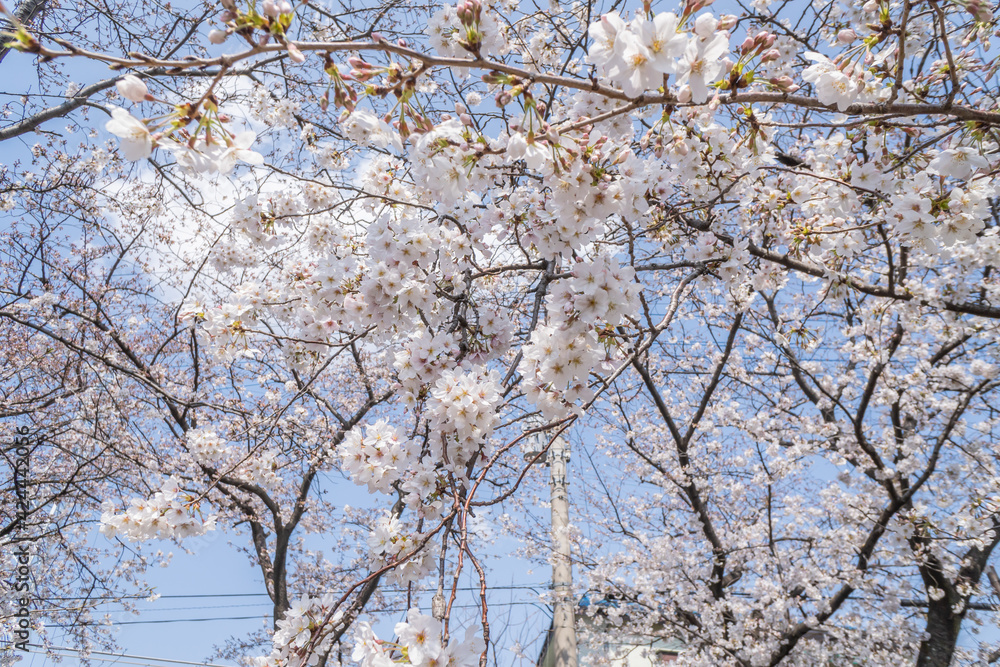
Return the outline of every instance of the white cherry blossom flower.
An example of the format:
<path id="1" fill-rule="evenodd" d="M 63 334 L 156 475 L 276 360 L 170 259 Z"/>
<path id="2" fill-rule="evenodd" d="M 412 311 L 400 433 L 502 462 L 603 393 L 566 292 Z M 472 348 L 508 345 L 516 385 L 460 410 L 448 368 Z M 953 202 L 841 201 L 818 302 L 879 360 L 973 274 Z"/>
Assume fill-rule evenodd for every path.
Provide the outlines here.
<path id="1" fill-rule="evenodd" d="M 672 74 L 677 71 L 678 59 L 685 51 L 687 40 L 684 35 L 677 32 L 678 24 L 678 18 L 674 13 L 664 12 L 656 15 L 653 20 L 637 19 L 638 23 L 635 27 L 637 33 L 648 51 L 652 68 L 664 74 Z"/>
<path id="2" fill-rule="evenodd" d="M 940 152 L 928 165 L 928 171 L 947 177 L 951 177 L 960 180 L 967 180 L 979 171 L 989 169 L 990 161 L 975 148 L 966 146 L 961 146 Z"/>
<path id="3" fill-rule="evenodd" d="M 148 157 L 152 153 L 153 145 L 153 139 L 146 125 L 141 121 L 137 119 L 124 109 L 116 107 L 112 109 L 112 118 L 105 125 L 105 129 L 121 139 L 120 146 L 123 156 L 126 160 L 134 161 Z"/>
<path id="4" fill-rule="evenodd" d="M 398 623 L 394 629 L 401 643 L 407 647 L 407 654 L 412 665 L 416 666 L 433 664 L 440 656 L 442 651 L 440 622 L 431 617 L 423 615 L 416 609 L 409 609 L 406 622 Z"/>
<path id="5" fill-rule="evenodd" d="M 835 70 L 823 73 L 817 80 L 816 87 L 817 96 L 823 104 L 836 106 L 838 110 L 845 111 L 858 99 L 858 87 L 856 83 L 842 72 Z"/>
<path id="6" fill-rule="evenodd" d="M 594 41 L 588 53 L 589 61 L 603 68 L 610 74 L 621 66 L 621 52 L 618 46 L 618 36 L 626 30 L 626 24 L 616 12 L 611 12 L 603 15 L 600 20 L 591 24 L 589 28 L 589 35 Z"/>
<path id="7" fill-rule="evenodd" d="M 621 58 L 623 63 L 619 79 L 623 92 L 630 97 L 637 97 L 647 90 L 658 86 L 663 75 L 653 65 L 652 55 L 638 34 L 627 30 L 619 34 L 616 47 L 621 49 Z"/>
<path id="8" fill-rule="evenodd" d="M 688 43 L 680 63 L 678 85 L 687 85 L 691 92 L 691 101 L 697 104 L 704 103 L 708 98 L 709 84 L 717 79 L 722 69 L 722 58 L 728 50 L 728 40 L 725 33 L 715 33 L 712 37 L 705 39 L 692 38 Z"/>
<path id="9" fill-rule="evenodd" d="M 257 139 L 257 135 L 251 131 L 244 131 L 232 138 L 232 146 L 226 147 L 215 160 L 219 172 L 223 174 L 230 173 L 238 161 L 257 166 L 264 165 L 263 155 L 251 149 Z"/>

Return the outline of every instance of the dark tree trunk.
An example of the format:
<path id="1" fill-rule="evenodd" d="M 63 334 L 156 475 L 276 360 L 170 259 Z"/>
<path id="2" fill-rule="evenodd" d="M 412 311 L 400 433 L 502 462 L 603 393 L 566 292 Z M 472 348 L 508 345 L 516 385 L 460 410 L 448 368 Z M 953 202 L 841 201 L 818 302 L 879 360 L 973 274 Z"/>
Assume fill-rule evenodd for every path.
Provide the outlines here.
<path id="1" fill-rule="evenodd" d="M 917 660 L 917 667 L 949 667 L 955 650 L 960 629 L 965 613 L 956 614 L 952 612 L 952 602 L 948 594 L 937 601 L 929 601 L 929 608 L 927 613 L 925 630 L 929 636 L 922 642 Z"/>
<path id="2" fill-rule="evenodd" d="M 925 536 L 917 536 L 911 539 L 911 545 L 917 553 L 924 553 L 924 560 L 919 569 L 926 589 L 933 587 L 945 592 L 939 600 L 927 599 L 928 605 L 925 630 L 926 636 L 920 647 L 916 667 L 950 667 L 952 662 L 962 624 L 966 615 L 970 596 L 959 594 L 959 588 L 976 589 L 987 565 L 990 555 L 1000 539 L 1000 520 L 993 516 L 994 538 L 982 548 L 971 548 L 962 560 L 963 564 L 955 580 L 950 580 L 944 572 L 938 559 L 927 552 L 929 541 Z M 962 611 L 956 612 L 956 607 Z"/>

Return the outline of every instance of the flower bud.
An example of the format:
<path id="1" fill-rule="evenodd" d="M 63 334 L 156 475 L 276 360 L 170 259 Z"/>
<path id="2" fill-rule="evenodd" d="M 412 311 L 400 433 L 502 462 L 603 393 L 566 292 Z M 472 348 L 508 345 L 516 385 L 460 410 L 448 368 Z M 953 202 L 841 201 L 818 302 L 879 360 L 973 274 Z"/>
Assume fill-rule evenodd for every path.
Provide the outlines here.
<path id="1" fill-rule="evenodd" d="M 735 27 L 739 18 L 735 15 L 729 14 L 727 15 L 723 15 L 720 19 L 716 30 L 729 30 Z"/>
<path id="2" fill-rule="evenodd" d="M 148 89 L 145 83 L 140 79 L 134 75 L 129 74 L 124 76 L 123 78 L 116 82 L 116 86 L 119 93 L 128 100 L 138 103 L 147 100 Z"/>
<path id="3" fill-rule="evenodd" d="M 262 4 L 262 9 L 264 14 L 269 17 L 275 18 L 281 14 L 276 3 L 272 0 L 265 0 Z"/>
<path id="4" fill-rule="evenodd" d="M 755 46 L 755 40 L 748 36 L 740 46 L 739 51 L 741 55 L 748 55 Z"/>
<path id="5" fill-rule="evenodd" d="M 223 43 L 227 40 L 228 34 L 226 31 L 221 30 L 217 29 L 212 29 L 208 34 L 208 39 L 210 43 L 218 45 Z"/>
<path id="6" fill-rule="evenodd" d="M 291 3 L 287 0 L 280 0 L 277 4 L 277 8 L 281 14 L 288 14 L 292 13 L 293 9 Z"/>
<path id="7" fill-rule="evenodd" d="M 233 11 L 226 9 L 220 14 L 219 19 L 222 23 L 227 23 L 236 19 L 238 15 Z"/>
<path id="8" fill-rule="evenodd" d="M 690 86 L 684 85 L 679 91 L 677 95 L 678 102 L 683 103 L 689 103 L 692 98 L 692 92 Z"/>
<path id="9" fill-rule="evenodd" d="M 776 49 L 771 49 L 763 54 L 761 58 L 761 62 L 764 63 L 775 61 L 780 58 L 780 52 Z"/>
<path id="10" fill-rule="evenodd" d="M 303 52 L 292 42 L 287 42 L 287 48 L 289 57 L 293 62 L 298 63 L 303 63 L 305 60 L 305 56 Z"/>
<path id="11" fill-rule="evenodd" d="M 852 29 L 848 28 L 839 31 L 837 37 L 837 41 L 842 44 L 849 44 L 853 42 L 857 37 L 856 32 Z"/>
<path id="12" fill-rule="evenodd" d="M 966 6 L 966 10 L 980 23 L 987 23 L 991 22 L 993 17 L 991 7 L 987 4 L 980 2 L 980 0 L 970 0 Z"/>
<path id="13" fill-rule="evenodd" d="M 787 76 L 783 76 L 779 77 L 773 77 L 768 81 L 770 83 L 781 91 L 787 93 L 791 93 L 799 89 L 799 86 L 795 85 L 792 79 Z"/>

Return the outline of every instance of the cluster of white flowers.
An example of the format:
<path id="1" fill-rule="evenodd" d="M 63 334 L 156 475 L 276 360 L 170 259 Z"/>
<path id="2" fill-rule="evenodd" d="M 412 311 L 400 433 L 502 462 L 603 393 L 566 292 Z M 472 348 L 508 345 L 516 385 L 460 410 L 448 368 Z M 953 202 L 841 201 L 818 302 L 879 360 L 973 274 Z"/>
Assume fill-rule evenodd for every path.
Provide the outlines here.
<path id="1" fill-rule="evenodd" d="M 204 428 L 190 429 L 185 435 L 189 451 L 199 463 L 214 464 L 226 458 L 231 454 L 232 450 L 227 441 L 220 437 L 215 430 Z"/>
<path id="2" fill-rule="evenodd" d="M 289 128 L 296 127 L 298 123 L 296 116 L 299 112 L 301 106 L 298 100 L 290 96 L 277 96 L 266 86 L 253 87 L 249 99 L 249 110 L 254 119 L 270 127 L 279 128 Z"/>
<path id="3" fill-rule="evenodd" d="M 264 305 L 265 295 L 260 286 L 252 281 L 237 287 L 229 300 L 215 308 L 210 308 L 195 300 L 185 303 L 179 314 L 181 321 L 198 321 L 198 335 L 220 359 L 233 359 L 243 356 L 253 356 L 257 351 L 250 346 L 248 334 L 256 320 L 259 309 Z"/>
<path id="4" fill-rule="evenodd" d="M 438 333 L 433 335 L 426 329 L 421 329 L 418 334 L 412 336 L 404 349 L 396 354 L 394 366 L 403 392 L 404 400 L 411 405 L 418 399 L 421 389 L 427 382 L 434 382 L 460 348 L 454 334 Z"/>
<path id="5" fill-rule="evenodd" d="M 985 226 L 985 222 L 991 214 L 989 201 L 997 195 L 998 189 L 996 182 L 988 178 L 977 178 L 967 182 L 964 188 L 958 187 L 951 190 L 948 200 L 948 215 L 942 221 L 941 229 L 942 243 L 947 247 L 959 242 L 972 243 Z"/>
<path id="6" fill-rule="evenodd" d="M 159 491 L 150 499 L 135 498 L 131 500 L 130 506 L 122 513 L 117 513 L 113 507 L 106 507 L 101 517 L 101 533 L 108 537 L 120 535 L 132 541 L 155 539 L 182 539 L 186 537 L 201 535 L 215 528 L 216 518 L 214 514 L 201 519 L 196 515 L 197 509 L 196 497 L 186 493 L 181 489 L 179 479 L 170 476 Z"/>
<path id="7" fill-rule="evenodd" d="M 384 420 L 380 420 L 374 424 L 352 429 L 340 444 L 338 452 L 342 462 L 342 467 L 355 484 L 368 486 L 370 492 L 390 493 L 392 485 L 400 479 L 411 464 L 413 458 L 420 453 L 415 451 L 410 441 Z"/>
<path id="8" fill-rule="evenodd" d="M 445 207 L 450 208 L 465 198 L 470 190 L 480 189 L 489 183 L 490 175 L 486 168 L 495 162 L 486 158 L 471 162 L 477 151 L 484 146 L 472 136 L 469 129 L 458 119 L 451 118 L 436 125 L 432 130 L 411 138 L 410 161 L 419 167 L 412 172 L 415 183 L 427 193 L 430 201 L 438 201 Z"/>
<path id="9" fill-rule="evenodd" d="M 332 631 L 344 615 L 340 610 L 330 615 L 336 601 L 331 593 L 320 597 L 304 597 L 293 602 L 282 618 L 278 620 L 276 630 L 272 638 L 273 650 L 269 656 L 254 658 L 253 663 L 255 667 L 307 667 L 315 665 L 332 649 Z"/>
<path id="10" fill-rule="evenodd" d="M 446 646 L 441 639 L 442 629 L 440 621 L 422 614 L 416 609 L 410 609 L 405 622 L 397 623 L 394 630 L 399 642 L 388 642 L 379 639 L 368 622 L 359 623 L 355 637 L 356 644 L 351 658 L 364 667 L 390 667 L 395 664 L 409 664 L 415 667 L 430 667 L 446 665 L 450 667 L 473 667 L 479 664 L 480 657 L 486 647 L 476 627 L 467 627 L 463 642 L 449 641 Z"/>
<path id="11" fill-rule="evenodd" d="M 557 284 L 550 295 L 550 312 L 558 309 L 562 314 L 560 319 L 569 322 L 578 319 L 584 322 L 594 323 L 600 321 L 613 326 L 619 325 L 627 314 L 634 312 L 640 287 L 635 281 L 635 270 L 630 266 L 622 266 L 612 256 L 600 255 L 589 261 L 578 262 L 573 268 L 572 277 Z"/>
<path id="12" fill-rule="evenodd" d="M 887 211 L 887 215 L 894 223 L 895 232 L 911 243 L 932 251 L 940 246 L 951 247 L 958 243 L 973 242 L 984 226 L 984 221 L 988 215 L 987 200 L 996 193 L 996 185 L 989 178 L 978 178 L 966 182 L 964 188 L 954 188 L 948 197 L 939 199 L 938 185 L 933 177 L 924 171 L 899 184 L 900 189 Z"/>
<path id="13" fill-rule="evenodd" d="M 449 468 L 461 477 L 465 476 L 464 466 L 481 452 L 487 440 L 492 434 L 497 418 L 496 410 L 501 400 L 499 375 L 494 371 L 469 372 L 462 370 L 446 370 L 435 383 L 427 403 L 428 422 L 434 435 L 430 440 L 433 454 L 437 460 L 443 460 Z"/>
<path id="14" fill-rule="evenodd" d="M 551 290 L 547 299 L 550 324 L 537 327 L 525 348 L 519 370 L 524 377 L 527 396 L 550 418 L 562 417 L 594 397 L 594 393 L 589 384 L 589 375 L 610 362 L 611 347 L 600 342 L 597 326 L 618 326 L 635 307 L 638 296 L 638 287 L 634 282 L 635 272 L 630 266 L 621 266 L 611 257 L 599 255 L 593 261 L 576 263 L 571 277 L 558 282 Z"/>
<path id="15" fill-rule="evenodd" d="M 600 72 L 622 88 L 627 96 L 636 97 L 648 90 L 654 90 L 663 85 L 663 75 L 676 75 L 679 100 L 703 103 L 709 98 L 709 89 L 726 67 L 732 64 L 723 59 L 729 49 L 729 33 L 724 29 L 720 29 L 720 21 L 711 14 L 702 14 L 694 22 L 692 35 L 682 32 L 677 15 L 668 12 L 656 14 L 652 19 L 640 14 L 627 23 L 615 12 L 610 12 L 590 26 L 589 34 L 595 41 L 589 53 L 589 60 L 598 66 Z"/>
<path id="16" fill-rule="evenodd" d="M 423 536 L 410 525 L 403 524 L 398 518 L 391 516 L 382 516 L 367 538 L 372 569 L 380 569 L 388 565 L 395 565 L 383 575 L 388 583 L 402 585 L 421 580 L 434 572 L 436 563 L 434 543 L 430 541 L 423 545 Z"/>
<path id="17" fill-rule="evenodd" d="M 360 144 L 382 148 L 392 147 L 398 152 L 402 152 L 402 141 L 400 135 L 384 119 L 364 110 L 356 109 L 352 112 L 345 112 L 339 121 L 346 137 Z"/>
<path id="18" fill-rule="evenodd" d="M 802 79 L 813 84 L 818 99 L 824 104 L 835 106 L 841 111 L 845 111 L 854 103 L 876 103 L 888 100 L 892 90 L 872 75 L 871 69 L 849 61 L 837 64 L 824 55 L 816 52 L 807 52 L 804 56 L 815 63 L 803 71 Z M 885 49 L 875 60 L 875 65 L 880 65 L 891 52 Z"/>
<path id="19" fill-rule="evenodd" d="M 400 325 L 399 314 L 404 313 L 419 321 L 416 311 L 431 312 L 435 307 L 435 297 L 425 275 L 437 258 L 440 240 L 440 228 L 416 217 L 406 216 L 395 217 L 390 213 L 386 213 L 368 227 L 367 236 L 370 247 L 370 264 L 360 288 L 372 324 L 390 330 Z"/>
<path id="20" fill-rule="evenodd" d="M 265 449 L 259 449 L 252 453 L 235 448 L 213 428 L 196 428 L 188 431 L 185 436 L 188 451 L 197 464 L 209 466 L 234 474 L 265 489 L 272 490 L 277 488 L 281 480 L 277 473 L 278 465 L 278 456 L 276 452 Z"/>
<path id="21" fill-rule="evenodd" d="M 570 330 L 548 325 L 539 325 L 532 334 L 530 343 L 524 347 L 523 357 L 518 369 L 524 377 L 524 387 L 527 398 L 541 409 L 544 415 L 550 419 L 562 418 L 579 407 L 577 403 L 590 401 L 595 395 L 589 384 L 589 375 L 606 356 L 601 350 L 596 332 L 591 329 L 578 330 L 582 327 L 574 327 Z"/>

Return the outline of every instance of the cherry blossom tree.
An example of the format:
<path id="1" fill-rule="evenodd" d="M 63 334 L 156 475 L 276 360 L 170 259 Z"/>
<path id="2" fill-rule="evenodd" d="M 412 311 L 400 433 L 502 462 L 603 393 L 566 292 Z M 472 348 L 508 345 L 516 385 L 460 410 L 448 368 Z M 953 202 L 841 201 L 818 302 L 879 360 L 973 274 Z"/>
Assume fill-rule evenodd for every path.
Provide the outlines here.
<path id="1" fill-rule="evenodd" d="M 27 340 L 59 349 L 56 359 L 28 357 L 10 400 L 44 409 L 59 370 L 84 362 L 130 440 L 106 451 L 120 482 L 103 488 L 102 532 L 119 540 L 184 539 L 223 526 L 247 526 L 251 552 L 274 602 L 273 650 L 258 665 L 324 664 L 345 642 L 360 665 L 499 662 L 490 623 L 486 553 L 469 521 L 498 507 L 523 507 L 544 452 L 522 458 L 523 443 L 569 437 L 594 454 L 577 526 L 577 569 L 589 587 L 617 603 L 599 607 L 609 626 L 683 641 L 682 665 L 940 664 L 996 660 L 995 640 L 958 641 L 991 619 L 984 576 L 998 539 L 998 464 L 994 439 L 998 362 L 997 90 L 993 8 L 980 0 L 829 3 L 536 4 L 512 2 L 350 7 L 226 0 L 219 7 L 157 8 L 137 32 L 111 12 L 84 15 L 85 34 L 59 16 L 11 15 L 9 46 L 49 89 L 104 64 L 116 74 L 77 86 L 58 104 L 24 100 L 20 118 L 0 129 L 0 141 L 22 138 L 60 119 L 115 136 L 113 145 L 52 135 L 32 150 L 43 175 L 15 163 L 4 175 L 3 208 L 38 219 L 18 231 L 1 319 Z M 437 594 L 422 612 L 418 595 L 392 637 L 379 637 L 361 613 L 378 608 L 382 583 Z M 471 568 L 482 586 L 478 622 L 462 637 L 452 613 L 461 576 Z M 318 488 L 330 478 L 368 491 L 371 508 L 357 517 L 324 499 Z M 306 567 L 302 533 L 340 531 L 347 555 Z M 80 230 L 48 241 L 49 210 L 75 211 L 85 199 Z M 545 550 L 536 526 L 513 515 L 506 527 Z M 313 596 L 325 580 L 351 578 L 342 596 Z M 35 193 L 75 193 L 53 207 Z"/>

